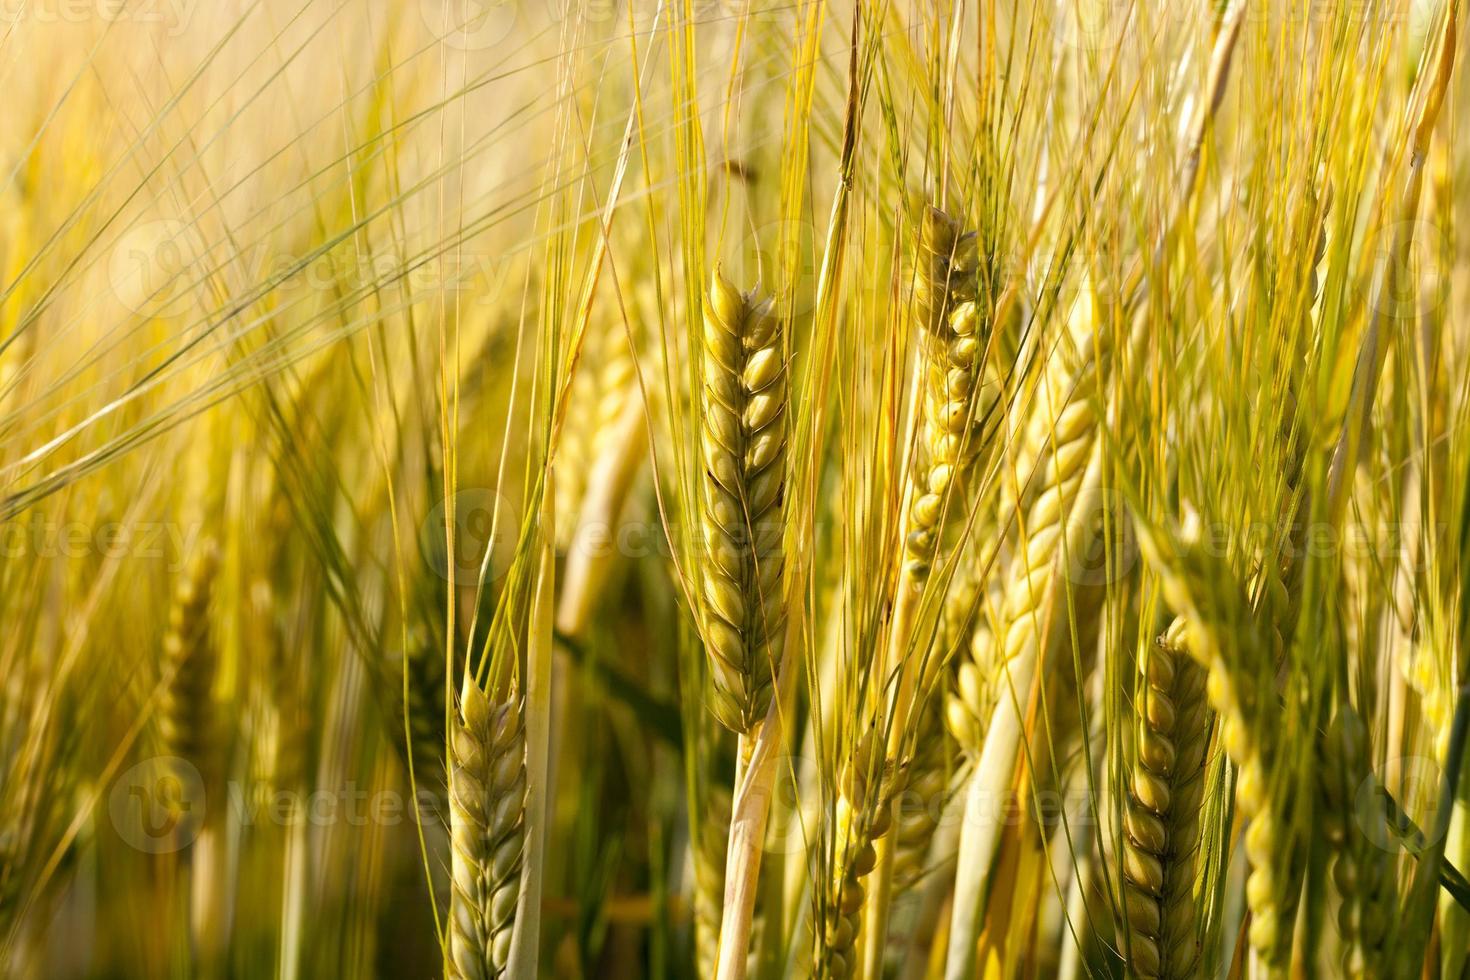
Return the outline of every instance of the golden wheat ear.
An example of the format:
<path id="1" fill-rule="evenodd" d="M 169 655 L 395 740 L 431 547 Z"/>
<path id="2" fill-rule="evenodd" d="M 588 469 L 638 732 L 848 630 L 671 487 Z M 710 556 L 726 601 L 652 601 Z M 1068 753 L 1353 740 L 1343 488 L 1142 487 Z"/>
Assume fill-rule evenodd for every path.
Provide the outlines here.
<path id="1" fill-rule="evenodd" d="M 739 733 L 749 733 L 765 715 L 770 703 L 774 665 L 780 658 L 785 626 L 782 542 L 787 433 L 787 382 L 780 320 L 773 314 L 770 300 L 738 290 L 716 270 L 704 315 L 705 366 L 702 433 L 705 470 L 702 515 L 705 555 L 702 579 L 705 642 L 713 683 L 712 709 L 719 722 Z"/>
<path id="2" fill-rule="evenodd" d="M 520 705 L 516 697 L 494 704 L 471 678 L 466 684 L 451 738 L 450 804 L 452 859 L 452 886 L 448 958 L 445 968 L 449 980 L 488 980 L 506 975 L 522 867 L 525 834 L 524 817 L 526 794 L 525 737 Z"/>

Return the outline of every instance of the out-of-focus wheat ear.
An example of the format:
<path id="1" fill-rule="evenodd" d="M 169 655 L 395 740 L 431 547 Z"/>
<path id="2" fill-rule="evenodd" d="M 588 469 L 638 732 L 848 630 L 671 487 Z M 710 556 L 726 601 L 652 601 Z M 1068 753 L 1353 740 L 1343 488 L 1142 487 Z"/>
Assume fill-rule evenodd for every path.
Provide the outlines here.
<path id="1" fill-rule="evenodd" d="M 19 910 L 22 900 L 21 880 L 24 856 L 20 851 L 19 830 L 8 825 L 0 828 L 0 938 L 5 937 L 14 918 Z"/>
<path id="2" fill-rule="evenodd" d="M 719 933 L 724 889 L 730 804 L 730 793 L 711 786 L 709 806 L 697 819 L 697 840 L 692 848 L 694 887 L 693 907 L 696 965 L 699 978 L 711 978 L 715 976 L 718 958 Z"/>
<path id="3" fill-rule="evenodd" d="M 950 733 L 965 752 L 974 755 L 980 752 L 997 694 L 997 647 L 992 627 L 983 620 L 975 624 L 968 644 L 956 654 L 957 661 L 952 688 L 945 701 L 945 722 Z"/>
<path id="4" fill-rule="evenodd" d="M 1399 899 L 1392 853 L 1378 845 L 1358 822 L 1364 816 L 1357 808 L 1356 794 L 1363 782 L 1372 778 L 1367 751 L 1367 731 L 1352 705 L 1343 702 L 1332 723 L 1318 738 L 1318 778 L 1323 833 L 1333 853 L 1332 880 L 1340 900 L 1337 922 L 1346 960 L 1339 965 L 1352 977 L 1377 977 L 1389 975 L 1386 940 L 1396 927 Z"/>
<path id="5" fill-rule="evenodd" d="M 1070 357 L 1071 385 L 1050 394 L 1050 403 L 1043 406 L 1052 419 L 1050 448 L 1040 470 L 1041 488 L 1029 505 L 1022 527 L 1021 547 L 1008 569 L 996 643 L 995 697 L 967 794 L 945 975 L 950 980 L 970 975 L 974 969 L 975 945 L 1002 829 L 994 818 L 981 815 L 989 805 L 985 794 L 1012 781 L 1023 734 L 1023 718 L 1038 687 L 1038 669 L 1070 635 L 1068 597 L 1074 590 L 1067 562 L 1084 553 L 1097 532 L 1094 519 L 1103 507 L 1103 455 L 1097 432 L 1103 420 L 1098 411 L 1111 358 L 1109 331 L 1100 328 L 1096 303 L 1089 288 L 1074 311 L 1075 347 L 1058 355 Z M 1129 341 L 1130 351 L 1139 345 L 1145 333 L 1137 324 Z"/>
<path id="6" fill-rule="evenodd" d="M 925 863 L 941 815 L 940 810 L 948 785 L 950 769 L 949 748 L 951 744 L 945 730 L 936 695 L 925 706 L 919 717 L 915 751 L 908 764 L 905 785 L 901 791 L 901 805 L 895 808 L 894 879 L 896 888 L 901 890 L 913 887 L 925 873 Z"/>
<path id="7" fill-rule="evenodd" d="M 406 764 L 405 750 L 412 756 L 413 776 L 418 788 L 441 794 L 445 788 L 447 779 L 445 763 L 444 703 L 446 679 L 444 651 L 433 631 L 420 624 L 408 629 L 408 645 L 405 654 L 407 674 L 406 697 L 395 690 L 393 699 L 399 713 L 390 735 L 391 740 Z M 408 741 L 406 747 L 403 736 L 405 716 L 408 728 Z M 396 665 L 391 674 L 397 675 Z"/>
<path id="8" fill-rule="evenodd" d="M 771 698 L 774 664 L 780 660 L 786 617 L 783 599 L 783 503 L 786 465 L 787 383 L 780 322 L 768 301 L 739 291 L 717 271 L 712 282 L 704 319 L 705 363 L 702 430 L 705 475 L 702 507 L 705 556 L 702 572 L 704 638 L 713 680 L 712 709 L 719 722 L 739 733 L 748 734 L 766 714 Z"/>
<path id="9" fill-rule="evenodd" d="M 509 957 L 524 849 L 525 743 L 520 704 L 517 698 L 494 704 L 471 678 L 466 684 L 450 739 L 451 902 L 448 958 L 444 967 L 448 980 L 490 980 L 504 975 Z"/>
<path id="10" fill-rule="evenodd" d="M 212 781 L 215 775 L 212 691 L 217 665 L 209 621 L 209 609 L 219 557 L 213 541 L 205 543 L 176 584 L 169 613 L 169 624 L 163 640 L 164 688 L 156 713 L 161 752 L 195 767 L 203 778 Z"/>

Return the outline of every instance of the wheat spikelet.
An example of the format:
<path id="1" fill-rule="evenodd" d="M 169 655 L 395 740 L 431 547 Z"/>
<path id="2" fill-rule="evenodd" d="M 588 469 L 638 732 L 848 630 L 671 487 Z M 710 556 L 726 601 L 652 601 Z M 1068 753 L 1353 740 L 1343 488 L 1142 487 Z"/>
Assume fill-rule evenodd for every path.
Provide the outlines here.
<path id="1" fill-rule="evenodd" d="M 212 544 L 206 544 L 177 583 L 169 614 L 169 626 L 163 642 L 165 684 L 157 713 L 158 732 L 164 754 L 185 760 L 207 775 L 211 772 L 213 712 L 211 701 L 215 670 L 215 656 L 208 617 L 208 612 L 217 565 L 217 553 Z"/>
<path id="2" fill-rule="evenodd" d="M 509 956 L 524 848 L 525 740 L 519 705 L 514 698 L 493 704 L 472 679 L 467 681 L 450 741 L 450 801 L 452 864 L 449 953 L 445 968 L 449 980 L 486 980 L 503 976 Z"/>
<path id="3" fill-rule="evenodd" d="M 1192 894 L 1199 837 L 1199 813 L 1211 717 L 1204 700 L 1205 674 L 1184 652 L 1186 623 L 1177 618 L 1139 660 L 1145 688 L 1134 704 L 1137 728 L 1135 754 L 1125 806 L 1123 875 L 1126 883 L 1125 908 L 1128 918 L 1130 967 L 1145 978 L 1179 978 L 1192 976 L 1199 963 L 1200 952 L 1194 926 L 1195 908 Z"/>
<path id="4" fill-rule="evenodd" d="M 770 301 L 739 292 L 717 271 L 712 284 L 704 318 L 705 376 L 703 407 L 704 491 L 702 504 L 706 555 L 703 578 L 704 636 L 714 687 L 712 709 L 718 721 L 735 731 L 747 734 L 765 714 L 771 698 L 773 665 L 780 659 L 786 617 L 783 603 L 782 506 L 785 476 L 787 388 L 780 322 L 772 313 Z"/>

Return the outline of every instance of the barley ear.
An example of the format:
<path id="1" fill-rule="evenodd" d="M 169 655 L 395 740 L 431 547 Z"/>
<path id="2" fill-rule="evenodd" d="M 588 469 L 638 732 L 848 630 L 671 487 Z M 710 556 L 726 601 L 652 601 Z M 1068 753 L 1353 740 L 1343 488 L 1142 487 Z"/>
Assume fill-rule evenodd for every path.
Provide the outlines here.
<path id="1" fill-rule="evenodd" d="M 1124 804 L 1123 872 L 1130 967 L 1143 978 L 1183 978 L 1193 976 L 1200 959 L 1193 892 L 1200 827 L 1200 810 L 1211 715 L 1205 700 L 1205 673 L 1184 651 L 1186 622 L 1180 617 L 1138 659 L 1143 691 L 1134 704 L 1137 729 L 1133 761 Z"/>
<path id="2" fill-rule="evenodd" d="M 208 614 L 218 562 L 217 552 L 212 542 L 207 542 L 177 583 L 169 613 L 169 624 L 163 643 L 165 685 L 156 717 L 162 750 L 165 755 L 181 759 L 193 766 L 206 778 L 214 776 L 214 711 L 211 703 L 216 661 Z"/>
<path id="3" fill-rule="evenodd" d="M 526 783 L 524 733 L 517 699 L 493 704 L 473 680 L 468 680 L 451 737 L 450 807 L 452 854 L 452 885 L 449 948 L 445 969 L 448 980 L 488 980 L 504 976 L 509 955 L 523 856 Z"/>
<path id="4" fill-rule="evenodd" d="M 859 952 L 855 946 L 868 889 L 867 879 L 877 867 L 878 857 L 874 842 L 885 837 L 893 827 L 893 800 L 905 774 L 884 759 L 881 732 L 870 728 L 859 740 L 843 766 L 836 807 L 836 832 L 832 842 L 836 871 L 818 909 L 815 960 L 819 975 L 839 980 L 857 973 Z"/>
<path id="5" fill-rule="evenodd" d="M 1251 869 L 1245 892 L 1252 917 L 1249 933 L 1250 945 L 1272 976 L 1281 971 L 1289 954 L 1297 891 L 1292 881 L 1290 823 L 1281 819 L 1280 802 L 1272 797 L 1270 776 L 1275 755 L 1272 730 L 1261 700 L 1274 694 L 1262 691 L 1261 677 L 1270 677 L 1270 644 L 1251 611 L 1245 589 L 1221 559 L 1208 553 L 1198 539 L 1197 521 L 1186 526 L 1178 537 L 1160 533 L 1140 520 L 1136 522 L 1140 549 L 1159 574 L 1164 598 L 1175 613 L 1188 618 L 1186 648 L 1207 673 L 1206 690 L 1209 703 L 1220 717 L 1222 746 L 1240 771 L 1235 794 L 1240 814 L 1245 821 L 1244 850 Z"/>
<path id="6" fill-rule="evenodd" d="M 703 403 L 703 442 L 704 460 L 703 529 L 706 554 L 703 572 L 704 640 L 710 660 L 713 685 L 712 709 L 718 721 L 736 732 L 749 733 L 766 713 L 772 693 L 773 666 L 780 658 L 786 620 L 782 591 L 784 558 L 782 550 L 787 414 L 787 386 L 780 321 L 772 314 L 770 301 L 740 292 L 716 271 L 704 316 L 705 373 Z"/>

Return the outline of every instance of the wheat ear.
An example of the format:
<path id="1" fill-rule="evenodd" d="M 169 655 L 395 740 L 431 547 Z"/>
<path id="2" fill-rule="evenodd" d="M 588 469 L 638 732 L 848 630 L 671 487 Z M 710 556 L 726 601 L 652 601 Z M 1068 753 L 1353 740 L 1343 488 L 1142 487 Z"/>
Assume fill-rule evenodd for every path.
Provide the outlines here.
<path id="1" fill-rule="evenodd" d="M 1205 765 L 1212 716 L 1205 702 L 1205 672 L 1185 653 L 1186 621 L 1178 617 L 1139 658 L 1142 689 L 1134 703 L 1136 742 L 1124 808 L 1123 867 L 1130 967 L 1142 978 L 1176 979 L 1193 976 L 1200 961 L 1193 894 Z"/>
<path id="2" fill-rule="evenodd" d="M 182 759 L 195 766 L 206 776 L 212 773 L 211 757 L 214 750 L 212 694 L 216 664 L 216 657 L 211 635 L 208 613 L 218 562 L 216 549 L 208 543 L 192 562 L 176 585 L 169 613 L 169 624 L 163 643 L 166 682 L 156 717 L 162 749 L 166 755 Z"/>
<path id="3" fill-rule="evenodd" d="M 859 951 L 855 948 L 867 892 L 865 881 L 879 861 L 873 842 L 884 837 L 892 827 L 891 802 L 892 770 L 881 764 L 881 735 L 871 729 L 862 736 L 843 766 L 836 807 L 836 832 L 833 839 L 833 854 L 836 871 L 825 894 L 813 889 L 820 902 L 815 917 L 816 947 L 814 960 L 818 976 L 839 980 L 854 975 Z"/>
<path id="4" fill-rule="evenodd" d="M 406 698 L 400 703 L 407 716 L 409 736 L 407 749 L 412 754 L 415 780 L 432 780 L 428 785 L 443 789 L 445 736 L 444 731 L 446 674 L 443 645 L 434 638 L 434 631 L 421 627 L 409 631 Z M 403 747 L 401 723 L 394 731 L 399 735 L 392 740 L 396 746 Z"/>
<path id="5" fill-rule="evenodd" d="M 1012 564 L 1001 609 L 996 678 L 998 691 L 967 796 L 945 977 L 954 980 L 973 974 L 976 931 L 989 889 L 990 875 L 1002 828 L 984 809 L 994 788 L 1012 786 L 1024 715 L 1032 698 L 1039 664 L 1066 630 L 1067 562 L 1084 553 L 1101 500 L 1102 446 L 1095 437 L 1103 375 L 1101 366 L 1108 356 L 1108 332 L 1098 330 L 1091 293 L 1079 302 L 1074 326 L 1078 339 L 1071 384 L 1062 391 L 1044 393 L 1054 401 L 1051 447 L 1042 468 L 1042 488 L 1030 505 L 1022 529 L 1022 549 Z"/>
<path id="6" fill-rule="evenodd" d="M 495 704 L 472 679 L 467 681 L 450 740 L 450 807 L 452 854 L 452 884 L 449 949 L 445 970 L 448 980 L 487 980 L 503 976 L 508 962 L 523 858 L 526 784 L 524 731 L 518 702 L 514 699 Z"/>
<path id="7" fill-rule="evenodd" d="M 1241 817 L 1246 821 L 1245 853 L 1251 869 L 1245 892 L 1252 919 L 1248 935 L 1252 949 L 1271 975 L 1279 973 L 1289 952 L 1293 918 L 1292 889 L 1283 887 L 1291 862 L 1276 808 L 1272 806 L 1268 781 L 1275 750 L 1268 727 L 1252 723 L 1262 716 L 1260 676 L 1271 676 L 1270 647 L 1250 609 L 1245 591 L 1221 560 L 1211 557 L 1199 544 L 1195 522 L 1190 523 L 1176 542 L 1138 523 L 1140 548 L 1160 575 L 1165 600 L 1174 611 L 1188 620 L 1186 649 L 1207 672 L 1207 700 L 1220 718 L 1222 745 L 1239 772 L 1236 797 Z"/>
<path id="8" fill-rule="evenodd" d="M 702 503 L 706 558 L 703 575 L 704 637 L 713 679 L 712 711 L 723 725 L 747 735 L 765 715 L 770 704 L 774 664 L 780 659 L 786 617 L 783 601 L 782 509 L 786 462 L 787 386 L 780 321 L 755 293 L 741 293 L 717 271 L 712 282 L 704 319 L 705 373 L 703 403 L 704 494 Z"/>
<path id="9" fill-rule="evenodd" d="M 973 233 L 961 234 L 958 222 L 932 207 L 922 225 L 918 250 L 917 313 L 923 327 L 920 356 L 922 429 L 915 469 L 911 476 L 905 538 L 905 570 L 910 588 L 923 586 L 936 555 L 942 515 L 958 479 L 962 479 L 981 445 L 976 428 L 983 418 L 975 411 L 979 370 L 982 364 L 984 339 L 975 302 L 976 239 Z"/>
<path id="10" fill-rule="evenodd" d="M 942 543 L 946 513 L 955 501 L 965 500 L 965 481 L 982 444 L 980 429 L 988 413 L 987 396 L 993 401 L 994 387 L 982 389 L 985 333 L 976 301 L 977 241 L 974 233 L 962 233 L 959 221 L 931 206 L 920 227 L 916 261 L 915 308 L 921 330 L 917 385 L 920 436 L 905 492 L 904 561 L 899 577 L 883 675 L 895 670 L 888 744 L 889 768 L 896 774 L 891 794 L 902 792 L 905 767 L 899 758 L 921 676 L 909 649 L 920 601 Z M 870 974 L 880 971 L 892 888 L 893 849 L 882 833 L 872 834 L 877 844 L 875 870 L 864 931 L 864 970 Z"/>
<path id="11" fill-rule="evenodd" d="M 1336 921 L 1345 951 L 1344 974 L 1355 978 L 1387 976 L 1386 940 L 1396 927 L 1398 897 L 1392 853 L 1376 845 L 1355 823 L 1357 789 L 1371 776 L 1367 751 L 1367 731 L 1352 705 L 1344 703 L 1319 743 L 1319 781 L 1323 832 L 1335 852 L 1331 875 L 1341 900 Z"/>

